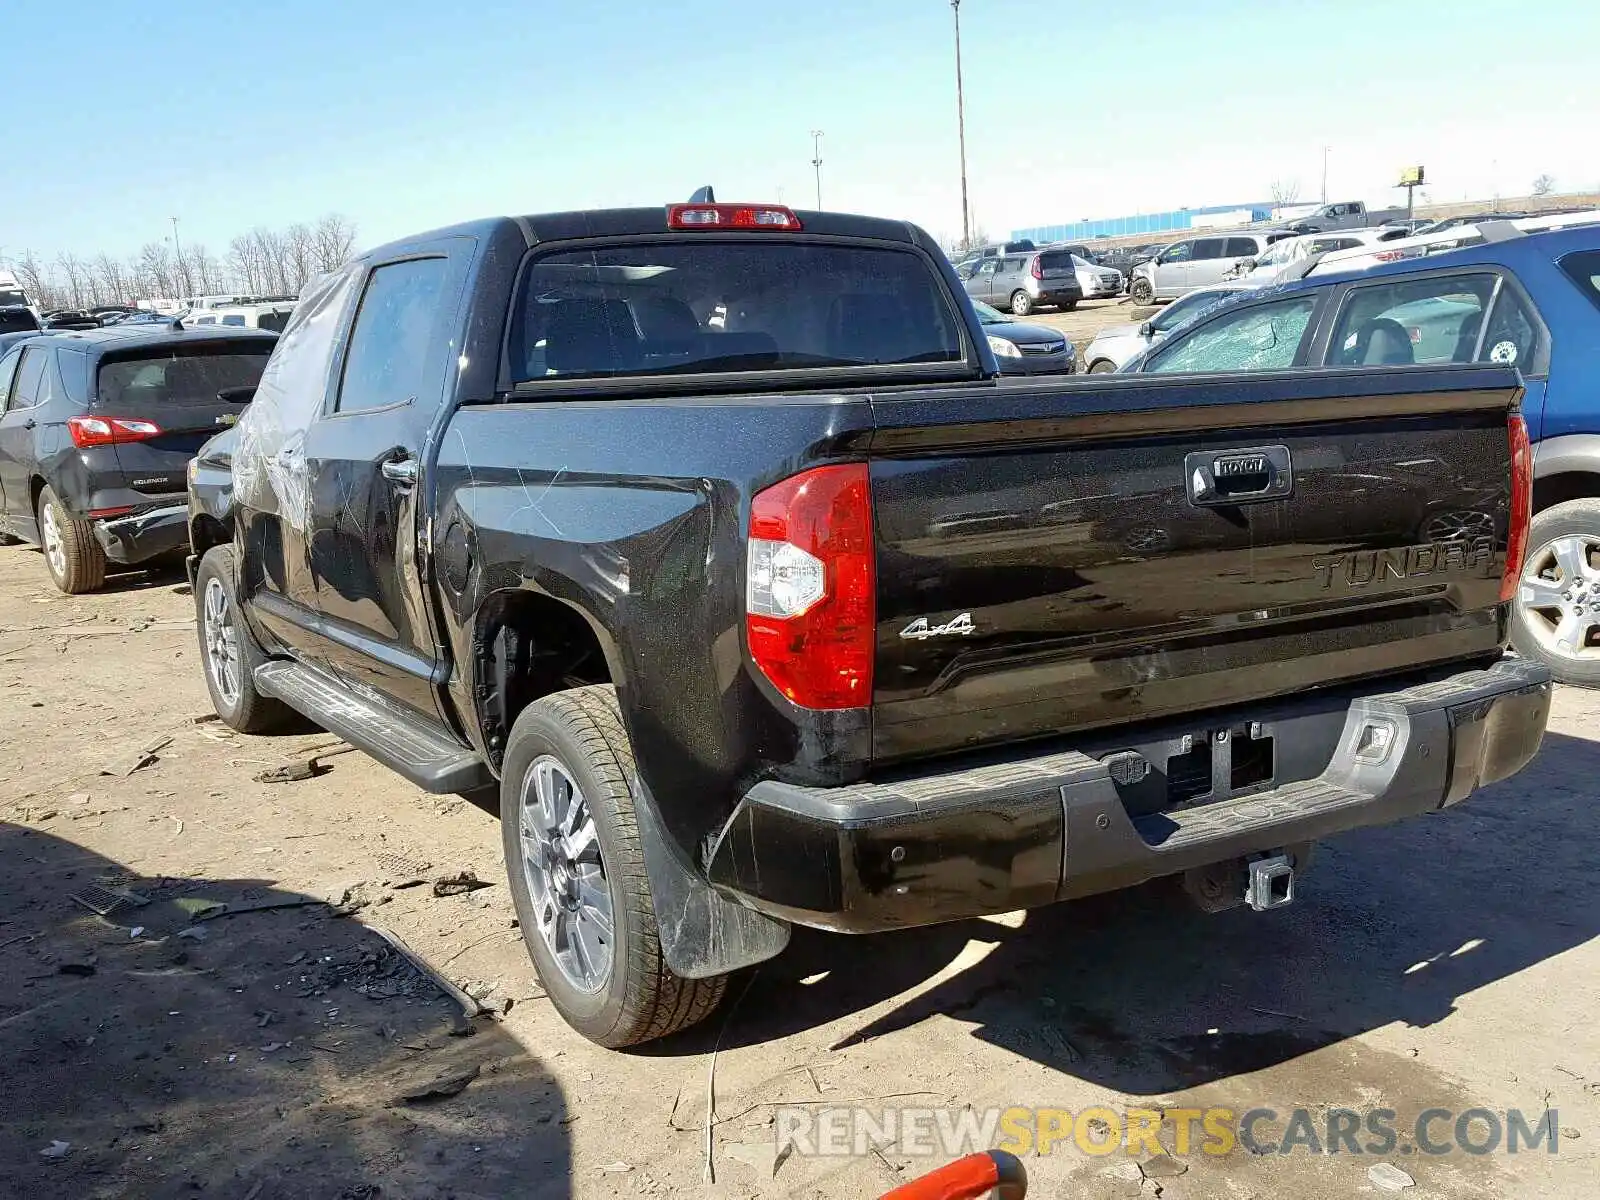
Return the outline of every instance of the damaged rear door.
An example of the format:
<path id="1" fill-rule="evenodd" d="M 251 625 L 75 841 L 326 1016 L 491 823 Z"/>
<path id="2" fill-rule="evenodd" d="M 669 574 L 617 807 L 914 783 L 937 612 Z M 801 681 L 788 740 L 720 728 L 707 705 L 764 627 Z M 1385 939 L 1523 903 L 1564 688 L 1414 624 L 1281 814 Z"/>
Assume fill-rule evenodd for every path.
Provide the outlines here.
<path id="1" fill-rule="evenodd" d="M 438 721 L 436 676 L 439 659 L 424 590 L 425 568 L 416 559 L 420 525 L 427 520 L 423 465 L 429 434 L 455 376 L 458 336 L 457 317 L 475 241 L 450 237 L 415 248 L 404 257 L 372 265 L 362 283 L 360 303 L 335 368 L 327 405 L 308 430 L 305 445 L 310 494 L 310 558 L 323 650 L 333 668 L 355 686 L 369 689 Z"/>

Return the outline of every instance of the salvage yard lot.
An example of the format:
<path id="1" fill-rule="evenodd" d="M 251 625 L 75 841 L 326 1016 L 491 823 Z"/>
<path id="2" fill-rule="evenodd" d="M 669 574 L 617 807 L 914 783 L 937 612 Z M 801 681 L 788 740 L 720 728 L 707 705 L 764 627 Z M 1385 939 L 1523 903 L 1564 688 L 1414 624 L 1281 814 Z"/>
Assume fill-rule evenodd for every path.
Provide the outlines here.
<path id="1" fill-rule="evenodd" d="M 0 978 L 0 1050 L 11 1086 L 0 1092 L 0 1194 L 42 1197 L 466 1197 L 663 1195 L 869 1197 L 936 1163 L 893 1146 L 859 1157 L 773 1160 L 774 1106 L 1085 1107 L 1392 1108 L 1406 1120 L 1427 1107 L 1559 1113 L 1558 1154 L 1387 1156 L 1416 1179 L 1416 1197 L 1589 1196 L 1600 1173 L 1600 905 L 1594 817 L 1600 766 L 1600 696 L 1562 690 L 1540 760 L 1453 814 L 1348 836 L 1322 848 L 1288 911 L 1200 916 L 1158 886 L 1020 916 L 854 940 L 800 932 L 786 955 L 732 982 L 730 1003 L 705 1027 L 630 1055 L 602 1051 L 567 1029 L 539 994 L 501 882 L 497 820 L 461 798 L 426 796 L 358 753 L 326 757 L 314 778 L 256 780 L 331 743 L 318 731 L 250 739 L 208 720 L 186 585 L 174 574 L 115 576 L 104 594 L 67 598 L 51 588 L 36 550 L 0 549 Z M 1189 1156 L 1184 1172 L 1140 1184 L 1125 1160 L 1088 1157 L 1069 1144 L 1027 1163 L 1039 1197 L 1373 1195 L 1368 1156 Z M 383 926 L 497 1012 L 464 1029 L 457 1010 L 379 938 Z M 150 902 L 96 918 L 74 899 L 99 879 L 125 885 Z M 1134 320 L 1139 310 L 1111 303 L 1054 318 L 1082 347 L 1100 322 Z M 708 1056 L 721 1042 L 715 1065 L 715 1183 L 705 1185 Z M 466 869 L 492 886 L 440 896 L 426 881 Z M 296 905 L 214 916 L 216 906 Z"/>

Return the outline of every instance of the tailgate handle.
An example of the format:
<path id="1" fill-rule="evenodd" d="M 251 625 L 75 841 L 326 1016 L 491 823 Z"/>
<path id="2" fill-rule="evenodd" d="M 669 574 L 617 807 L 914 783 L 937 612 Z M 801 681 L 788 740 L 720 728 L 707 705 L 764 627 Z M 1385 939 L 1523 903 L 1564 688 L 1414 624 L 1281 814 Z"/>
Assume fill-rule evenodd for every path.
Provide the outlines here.
<path id="1" fill-rule="evenodd" d="M 1279 445 L 1196 452 L 1185 457 L 1186 484 L 1190 503 L 1199 506 L 1216 507 L 1277 500 L 1289 496 L 1293 489 L 1292 461 L 1288 447 Z"/>

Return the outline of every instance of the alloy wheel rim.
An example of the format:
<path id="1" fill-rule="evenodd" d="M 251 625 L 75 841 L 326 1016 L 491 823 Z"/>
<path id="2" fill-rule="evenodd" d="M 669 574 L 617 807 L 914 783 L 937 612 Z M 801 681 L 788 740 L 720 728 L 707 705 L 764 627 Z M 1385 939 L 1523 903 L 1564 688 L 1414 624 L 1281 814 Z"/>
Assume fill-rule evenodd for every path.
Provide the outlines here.
<path id="1" fill-rule="evenodd" d="M 53 504 L 44 504 L 42 511 L 42 534 L 45 553 L 52 571 L 58 578 L 64 577 L 66 573 L 66 558 L 64 544 Z"/>
<path id="2" fill-rule="evenodd" d="M 231 707 L 237 703 L 240 695 L 240 659 L 237 635 L 227 593 L 219 579 L 208 579 L 204 595 L 202 630 L 208 670 L 219 695 L 226 705 Z"/>
<path id="3" fill-rule="evenodd" d="M 592 813 L 576 782 L 558 759 L 547 755 L 536 758 L 524 775 L 519 804 L 519 835 L 524 876 L 533 906 L 536 929 L 568 983 L 584 993 L 599 993 L 609 981 L 614 960 L 614 917 L 607 877 Z"/>
<path id="4" fill-rule="evenodd" d="M 1541 546 L 1528 556 L 1519 585 L 1519 599 L 1529 631 L 1548 652 L 1567 659 L 1600 659 L 1600 647 L 1596 636 L 1600 631 L 1600 572 L 1592 563 L 1593 552 L 1600 547 L 1600 537 L 1574 534 L 1560 536 Z"/>

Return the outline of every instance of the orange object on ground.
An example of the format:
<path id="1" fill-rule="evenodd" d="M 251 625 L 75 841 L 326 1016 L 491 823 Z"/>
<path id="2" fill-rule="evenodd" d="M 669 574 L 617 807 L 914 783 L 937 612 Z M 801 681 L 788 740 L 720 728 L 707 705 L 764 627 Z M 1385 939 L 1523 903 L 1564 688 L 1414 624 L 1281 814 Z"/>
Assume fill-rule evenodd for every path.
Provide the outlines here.
<path id="1" fill-rule="evenodd" d="M 884 1195 L 880 1200 L 977 1200 L 993 1190 L 1001 1200 L 1023 1200 L 1027 1191 L 1027 1179 L 1024 1167 L 1016 1157 L 1004 1151 L 989 1151 L 968 1156 L 903 1185 Z"/>

